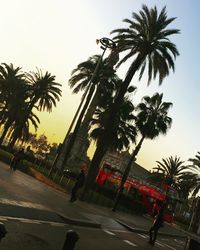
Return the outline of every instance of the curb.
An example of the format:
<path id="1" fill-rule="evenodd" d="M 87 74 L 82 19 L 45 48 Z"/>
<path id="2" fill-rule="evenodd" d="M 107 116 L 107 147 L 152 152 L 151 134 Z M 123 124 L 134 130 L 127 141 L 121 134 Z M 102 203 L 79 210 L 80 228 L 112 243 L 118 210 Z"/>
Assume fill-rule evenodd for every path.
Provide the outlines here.
<path id="1" fill-rule="evenodd" d="M 127 229 L 132 232 L 138 233 L 142 233 L 149 234 L 149 231 L 144 229 L 136 228 L 130 226 L 122 221 L 118 219 L 115 219 L 117 223 L 121 224 L 123 226 Z M 170 234 L 162 232 L 160 232 L 157 234 L 164 236 L 172 237 L 181 238 L 187 238 L 187 235 L 184 235 Z"/>
<path id="2" fill-rule="evenodd" d="M 89 221 L 85 220 L 79 220 L 70 218 L 65 216 L 65 215 L 58 213 L 57 212 L 58 217 L 59 215 L 61 219 L 68 224 L 73 225 L 86 227 L 97 228 L 101 228 L 101 224 L 99 223 Z"/>

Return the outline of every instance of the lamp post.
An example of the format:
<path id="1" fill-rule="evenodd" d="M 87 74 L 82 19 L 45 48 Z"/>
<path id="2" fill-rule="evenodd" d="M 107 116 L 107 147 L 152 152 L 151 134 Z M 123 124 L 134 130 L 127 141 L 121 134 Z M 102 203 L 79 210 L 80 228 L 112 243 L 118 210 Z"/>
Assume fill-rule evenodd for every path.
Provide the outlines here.
<path id="1" fill-rule="evenodd" d="M 92 97 L 94 90 L 94 86 L 89 87 L 91 86 L 88 83 L 88 87 L 82 98 L 81 102 L 71 123 L 62 145 L 60 152 L 57 155 L 55 159 L 51 169 L 49 173 L 49 175 L 51 174 L 54 167 L 56 166 L 58 159 L 63 152 L 65 156 L 64 159 L 60 168 L 62 171 L 64 168 L 64 166 L 68 159 L 75 140 L 83 118 L 85 114 L 85 111 L 88 107 Z M 100 47 L 103 51 L 98 61 L 92 76 L 90 80 L 90 83 L 92 83 L 97 75 L 103 57 L 107 49 L 107 48 L 112 49 L 116 48 L 115 42 L 108 38 L 104 37 L 105 38 L 98 39 L 96 40 L 97 44 L 101 43 Z M 67 139 L 76 120 L 79 113 L 80 111 L 80 114 L 77 121 L 74 129 L 67 143 Z M 67 145 L 64 144 L 68 143 L 67 144 Z"/>

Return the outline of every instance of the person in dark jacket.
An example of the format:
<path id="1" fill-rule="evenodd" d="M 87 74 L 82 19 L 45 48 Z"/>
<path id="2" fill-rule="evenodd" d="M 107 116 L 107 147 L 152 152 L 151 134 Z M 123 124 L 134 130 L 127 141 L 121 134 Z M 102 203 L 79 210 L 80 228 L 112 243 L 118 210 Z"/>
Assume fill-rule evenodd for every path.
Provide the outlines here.
<path id="1" fill-rule="evenodd" d="M 71 195 L 70 202 L 73 202 L 77 200 L 77 193 L 80 188 L 84 185 L 85 179 L 85 175 L 87 167 L 87 165 L 86 164 L 82 164 L 80 168 L 80 174 L 79 174 L 75 183 L 71 191 Z"/>
<path id="2" fill-rule="evenodd" d="M 164 214 L 166 205 L 165 202 L 160 206 L 160 208 L 157 215 L 156 214 L 155 219 L 152 226 L 149 231 L 149 243 L 153 245 L 154 245 L 157 237 L 158 231 L 162 226 L 163 228 L 164 220 Z"/>
<path id="3" fill-rule="evenodd" d="M 16 170 L 19 163 L 24 157 L 24 150 L 23 148 L 17 152 L 15 152 L 11 161 L 10 168 L 14 170 L 14 171 Z"/>

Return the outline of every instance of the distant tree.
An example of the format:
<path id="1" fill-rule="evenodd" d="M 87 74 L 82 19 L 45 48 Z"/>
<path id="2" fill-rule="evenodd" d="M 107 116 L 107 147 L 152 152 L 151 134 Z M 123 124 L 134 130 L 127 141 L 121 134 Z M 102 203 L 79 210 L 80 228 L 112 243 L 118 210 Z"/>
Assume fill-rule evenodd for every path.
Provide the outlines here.
<path id="1" fill-rule="evenodd" d="M 48 152 L 49 154 L 50 148 L 51 148 L 49 142 L 48 144 L 48 140 L 46 136 L 46 135 L 43 134 L 39 136 L 35 145 L 35 148 L 37 151 L 36 150 L 37 154 L 38 154 L 43 157 L 45 157 Z"/>
<path id="2" fill-rule="evenodd" d="M 153 180 L 154 178 L 154 181 L 157 176 L 157 181 L 178 188 L 180 181 L 188 171 L 189 170 L 188 166 L 182 165 L 185 163 L 179 157 L 175 156 L 176 157 L 170 156 L 169 158 L 163 159 L 161 160 L 163 161 L 155 161 L 157 162 L 157 166 L 152 169 L 154 170 L 149 178 Z"/>

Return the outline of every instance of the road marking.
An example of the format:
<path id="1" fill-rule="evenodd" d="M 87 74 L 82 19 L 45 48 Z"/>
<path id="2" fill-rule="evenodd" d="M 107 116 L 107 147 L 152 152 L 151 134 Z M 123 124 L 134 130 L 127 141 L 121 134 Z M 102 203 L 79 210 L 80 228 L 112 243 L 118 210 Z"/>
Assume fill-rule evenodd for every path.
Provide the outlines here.
<path id="1" fill-rule="evenodd" d="M 113 232 L 120 233 L 128 233 L 132 234 L 132 232 L 124 230 L 118 230 L 112 229 Z"/>
<path id="2" fill-rule="evenodd" d="M 3 198 L 0 198 L 0 202 L 1 204 L 12 205 L 24 207 L 31 208 L 43 209 L 51 211 L 50 209 L 41 204 L 29 202 L 14 200 L 7 199 Z"/>
<path id="3" fill-rule="evenodd" d="M 7 221 L 9 219 L 1 217 L 0 216 L 0 221 Z"/>
<path id="4" fill-rule="evenodd" d="M 148 236 L 146 235 L 140 234 L 138 233 L 139 236 L 143 238 L 148 238 Z"/>
<path id="5" fill-rule="evenodd" d="M 68 224 L 56 222 L 50 221 L 36 220 L 24 218 L 14 217 L 4 216 L 0 216 L 0 221 L 3 220 L 14 220 L 19 221 L 23 223 L 39 224 L 49 224 L 53 226 L 64 226 Z"/>
<path id="6" fill-rule="evenodd" d="M 156 244 L 162 247 L 165 247 L 165 245 L 158 242 L 156 242 Z"/>
<path id="7" fill-rule="evenodd" d="M 19 222 L 20 221 L 24 223 L 35 224 L 41 224 L 41 222 L 36 220 L 27 219 L 23 218 L 19 218 Z"/>
<path id="8" fill-rule="evenodd" d="M 173 250 L 177 250 L 176 249 L 166 244 L 164 245 Z"/>
<path id="9" fill-rule="evenodd" d="M 137 245 L 133 243 L 128 240 L 124 240 L 124 242 L 132 246 L 136 247 Z"/>
<path id="10" fill-rule="evenodd" d="M 102 230 L 108 234 L 113 235 L 114 235 L 116 234 L 108 230 Z"/>

